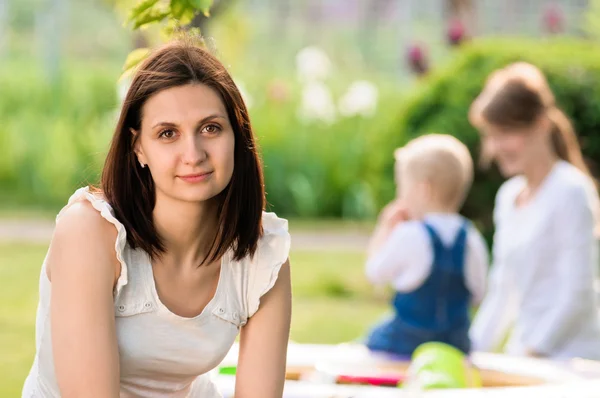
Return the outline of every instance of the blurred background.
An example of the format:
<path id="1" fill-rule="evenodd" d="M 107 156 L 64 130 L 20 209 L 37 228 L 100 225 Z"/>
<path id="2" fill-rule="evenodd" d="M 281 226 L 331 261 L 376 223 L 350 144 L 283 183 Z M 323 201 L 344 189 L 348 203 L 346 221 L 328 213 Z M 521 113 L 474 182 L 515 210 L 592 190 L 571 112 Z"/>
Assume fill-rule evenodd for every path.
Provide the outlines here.
<path id="1" fill-rule="evenodd" d="M 291 338 L 297 342 L 334 343 L 360 338 L 386 310 L 385 296 L 373 290 L 363 276 L 364 248 L 379 210 L 394 197 L 393 150 L 416 135 L 433 132 L 454 134 L 469 145 L 476 160 L 480 139 L 466 118 L 468 108 L 491 71 L 517 59 L 532 62 L 545 72 L 561 106 L 573 120 L 589 164 L 596 176 L 600 170 L 600 1 L 586 0 L 215 0 L 210 19 L 199 15 L 193 22 L 204 34 L 207 45 L 226 64 L 245 97 L 264 160 L 268 208 L 289 219 L 293 236 L 294 317 Z M 53 226 L 53 217 L 77 187 L 97 182 L 128 80 L 121 78 L 126 57 L 135 48 L 155 45 L 162 40 L 159 32 L 151 29 L 134 32 L 126 25 L 122 2 L 109 0 L 0 0 L 0 284 L 0 397 L 17 396 L 34 354 L 34 326 L 38 276 Z M 487 239 L 491 239 L 493 198 L 502 179 L 493 169 L 478 171 L 475 184 L 463 212 L 475 221 Z"/>

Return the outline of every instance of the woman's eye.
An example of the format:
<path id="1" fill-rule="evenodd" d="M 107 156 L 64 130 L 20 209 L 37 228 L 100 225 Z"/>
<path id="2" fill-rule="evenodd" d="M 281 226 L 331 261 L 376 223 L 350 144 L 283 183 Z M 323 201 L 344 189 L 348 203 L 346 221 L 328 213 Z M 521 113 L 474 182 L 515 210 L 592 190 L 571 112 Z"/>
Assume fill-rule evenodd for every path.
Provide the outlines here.
<path id="1" fill-rule="evenodd" d="M 205 132 L 209 134 L 215 134 L 219 132 L 220 131 L 220 127 L 216 125 L 212 124 L 213 125 L 206 125 L 208 126 L 204 127 L 203 132 Z"/>
<path id="2" fill-rule="evenodd" d="M 175 132 L 172 130 L 164 130 L 159 134 L 159 138 L 163 138 L 170 139 L 174 137 L 175 136 Z"/>

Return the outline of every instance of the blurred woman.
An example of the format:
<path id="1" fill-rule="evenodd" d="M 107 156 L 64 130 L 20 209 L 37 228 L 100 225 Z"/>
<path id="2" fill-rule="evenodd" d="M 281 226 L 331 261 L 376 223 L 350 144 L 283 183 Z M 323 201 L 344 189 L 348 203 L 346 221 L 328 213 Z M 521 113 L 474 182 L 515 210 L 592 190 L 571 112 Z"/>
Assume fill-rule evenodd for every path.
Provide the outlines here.
<path id="1" fill-rule="evenodd" d="M 500 348 L 511 331 L 505 350 L 511 354 L 557 358 L 580 357 L 600 360 L 600 327 L 597 304 L 593 286 L 599 266 L 597 232 L 600 208 L 597 190 L 583 159 L 576 135 L 569 120 L 557 105 L 545 77 L 535 66 L 524 63 L 516 63 L 494 73 L 470 109 L 470 121 L 481 132 L 484 156 L 496 162 L 502 174 L 510 179 L 504 183 L 497 194 L 494 211 L 495 232 L 493 248 L 493 262 L 487 294 L 470 330 L 474 350 L 488 351 Z"/>

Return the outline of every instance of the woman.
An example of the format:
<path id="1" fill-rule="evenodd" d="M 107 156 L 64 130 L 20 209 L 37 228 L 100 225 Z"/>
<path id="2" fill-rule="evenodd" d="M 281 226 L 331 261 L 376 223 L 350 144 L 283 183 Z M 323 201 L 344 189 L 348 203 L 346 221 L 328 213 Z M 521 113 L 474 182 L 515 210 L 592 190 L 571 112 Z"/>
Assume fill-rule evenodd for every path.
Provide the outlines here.
<path id="1" fill-rule="evenodd" d="M 235 397 L 282 397 L 291 308 L 290 277 L 288 255 L 290 243 L 286 221 L 264 212 L 263 178 L 248 114 L 238 89 L 221 63 L 199 46 L 179 40 L 157 50 L 138 68 L 124 102 L 102 175 L 101 189 L 80 188 L 58 216 L 55 232 L 42 268 L 36 330 L 37 352 L 22 397 L 220 397 L 207 373 L 221 362 L 240 332 L 240 350 Z"/>
<path id="2" fill-rule="evenodd" d="M 593 285 L 599 264 L 598 243 L 593 232 L 598 223 L 598 193 L 584 161 L 576 136 L 568 119 L 555 103 L 554 97 L 543 74 L 533 65 L 517 62 L 493 74 L 470 110 L 470 121 L 481 131 L 484 154 L 494 159 L 503 175 L 511 178 L 503 184 L 496 197 L 494 216 L 496 230 L 493 248 L 493 262 L 488 293 L 471 327 L 471 337 L 474 349 L 486 351 L 498 349 L 512 329 L 506 348 L 512 354 L 547 357 L 555 359 L 577 357 L 600 359 L 600 329 L 597 306 Z"/>

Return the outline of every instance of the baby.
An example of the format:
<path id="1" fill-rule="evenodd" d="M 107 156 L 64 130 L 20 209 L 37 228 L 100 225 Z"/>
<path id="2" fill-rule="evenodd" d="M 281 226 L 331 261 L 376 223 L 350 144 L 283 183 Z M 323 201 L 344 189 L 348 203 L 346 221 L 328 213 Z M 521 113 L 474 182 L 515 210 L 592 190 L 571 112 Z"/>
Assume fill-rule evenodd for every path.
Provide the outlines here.
<path id="1" fill-rule="evenodd" d="M 372 350 L 408 356 L 421 344 L 432 341 L 447 343 L 467 353 L 471 350 L 468 332 L 470 324 L 469 309 L 472 303 L 478 304 L 484 296 L 489 261 L 487 247 L 482 236 L 472 224 L 459 213 L 473 180 L 473 162 L 466 146 L 450 135 L 429 134 L 412 140 L 406 146 L 395 151 L 397 196 L 382 212 L 370 244 L 366 270 L 367 277 L 374 284 L 389 284 L 396 290 L 392 303 L 395 316 L 372 329 L 366 344 Z"/>

